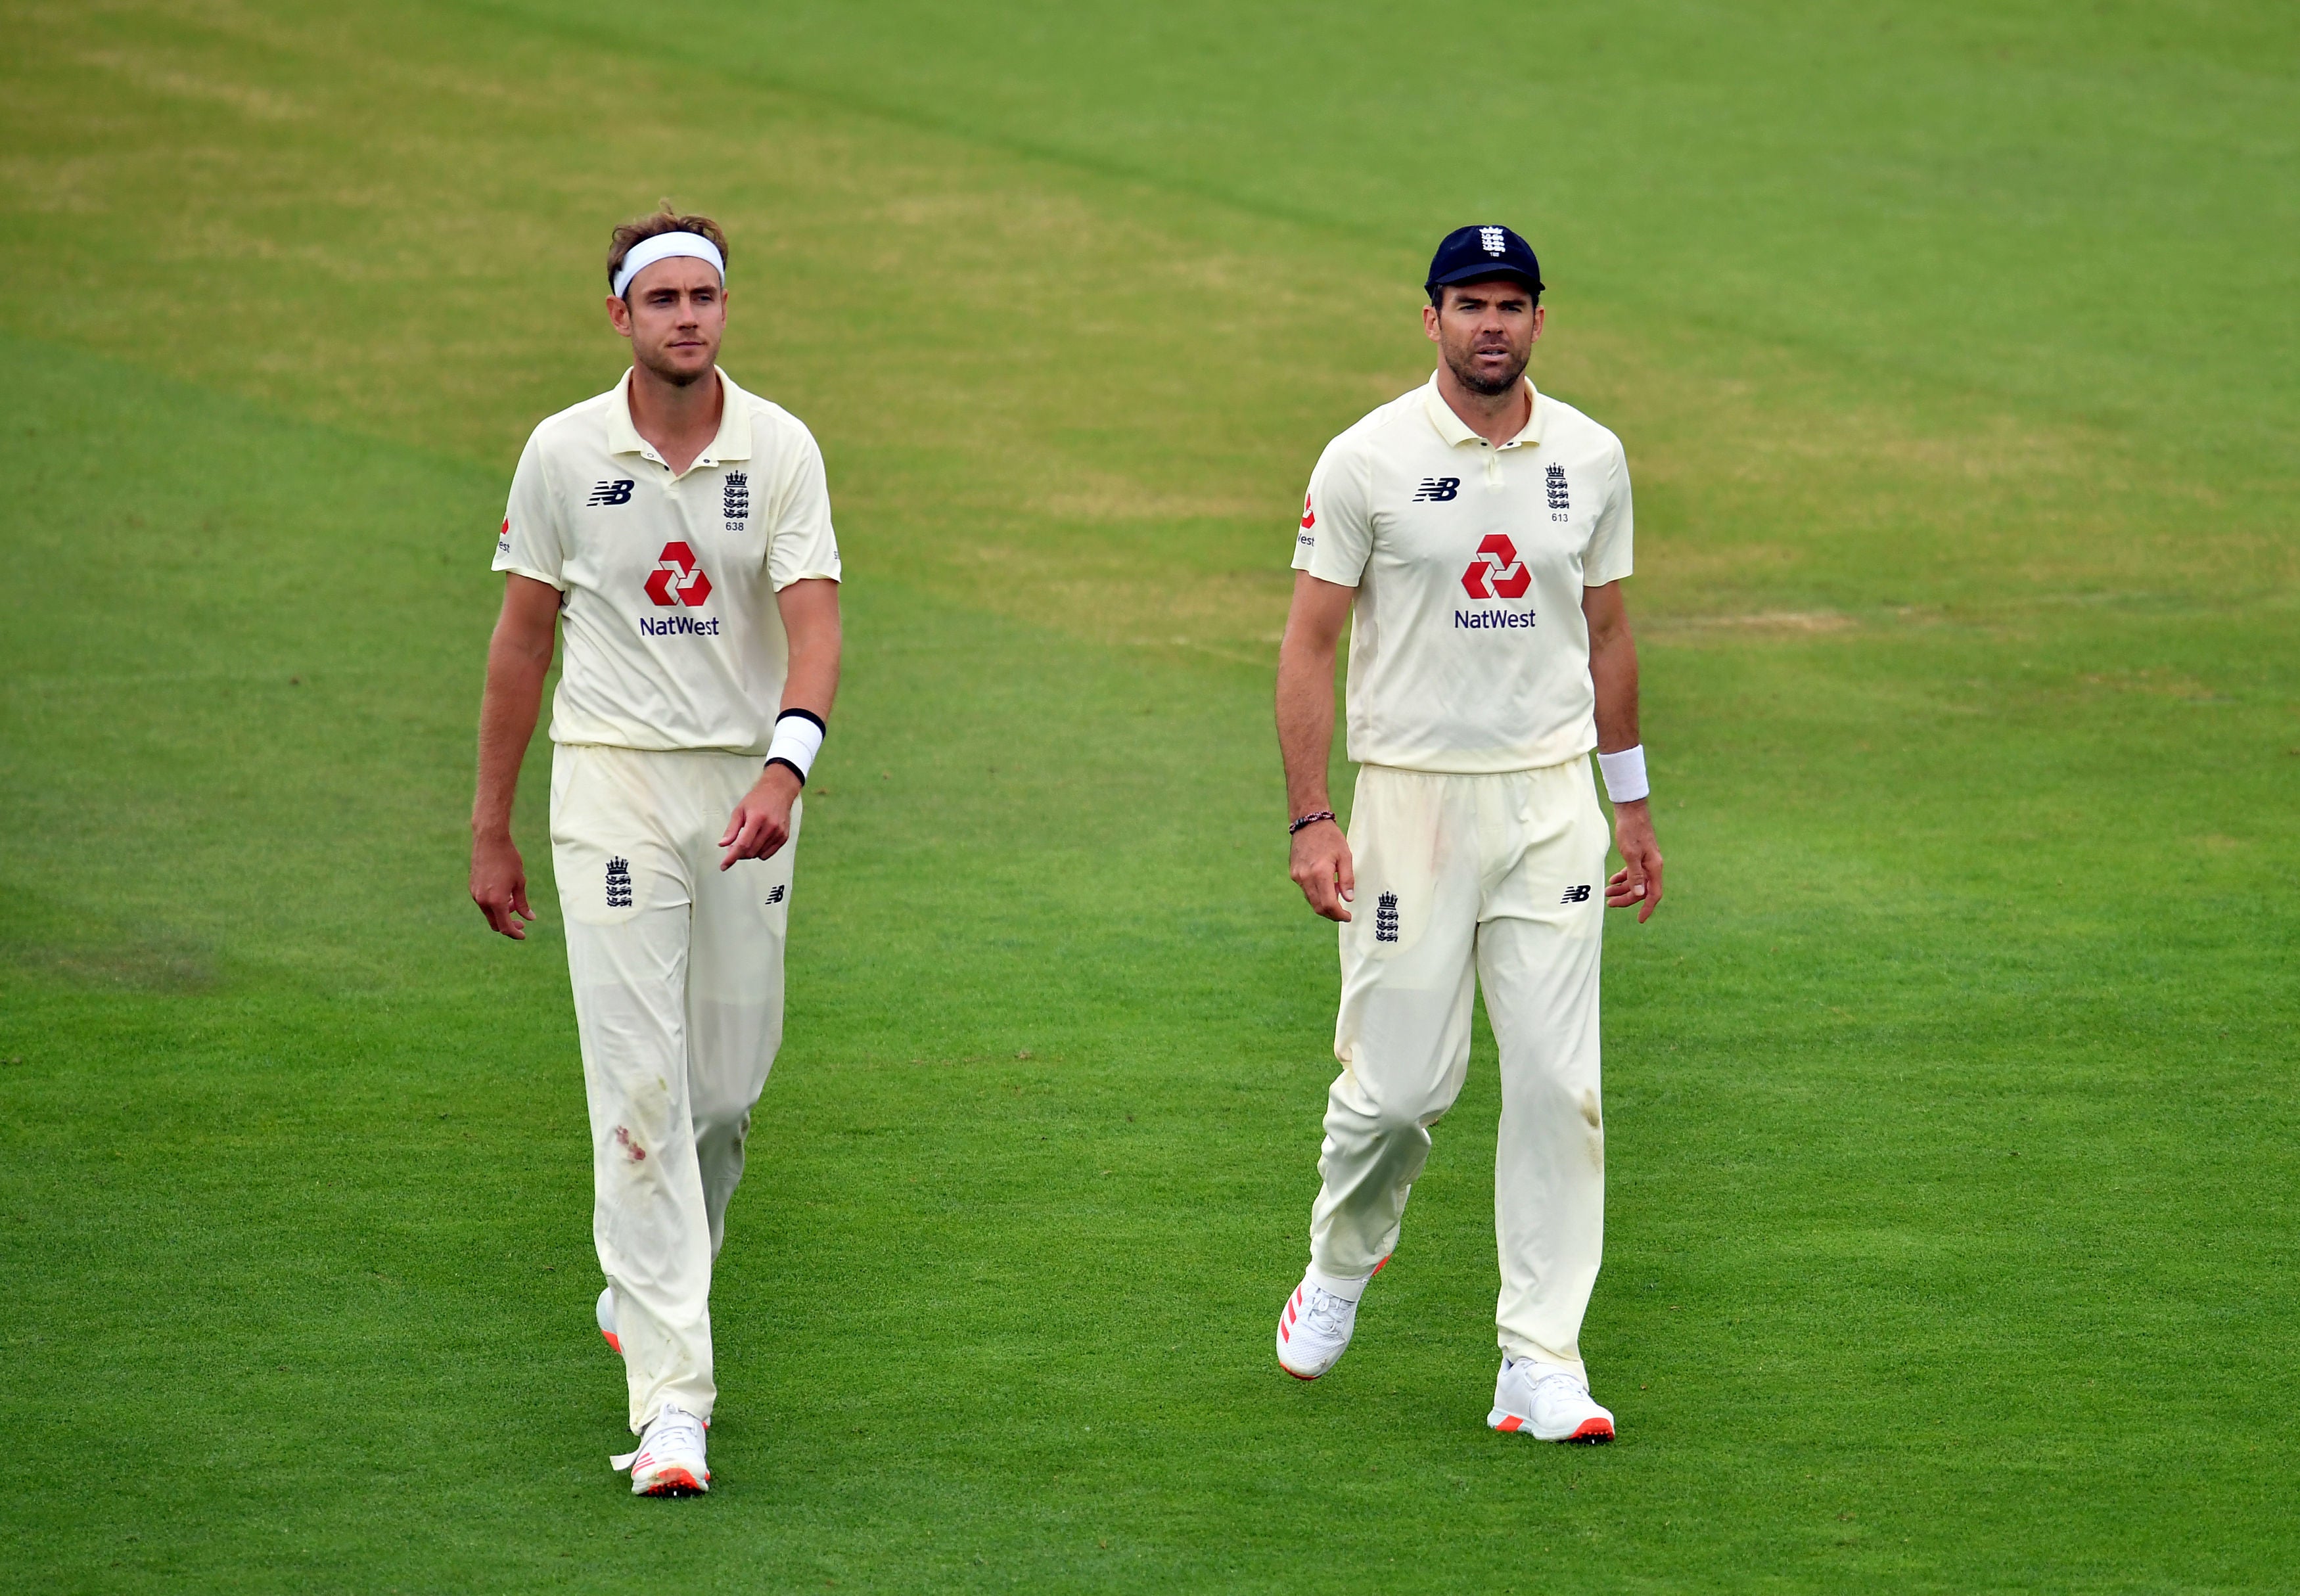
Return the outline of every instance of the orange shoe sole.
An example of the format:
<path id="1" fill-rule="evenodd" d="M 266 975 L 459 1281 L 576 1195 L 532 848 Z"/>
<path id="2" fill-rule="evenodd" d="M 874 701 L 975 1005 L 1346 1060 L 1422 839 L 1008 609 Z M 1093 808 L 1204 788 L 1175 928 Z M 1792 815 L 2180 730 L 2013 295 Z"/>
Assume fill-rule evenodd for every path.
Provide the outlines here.
<path id="1" fill-rule="evenodd" d="M 704 1494 L 707 1489 L 707 1473 L 702 1482 L 698 1482 L 694 1475 L 683 1469 L 665 1470 L 642 1494 L 650 1497 L 679 1498 Z"/>
<path id="2" fill-rule="evenodd" d="M 1586 1421 L 1571 1435 L 1562 1439 L 1562 1443 L 1577 1444 L 1604 1444 L 1615 1440 L 1614 1428 L 1610 1422 L 1603 1418 L 1594 1417 Z M 1498 1433 L 1511 1434 L 1522 1431 L 1527 1421 L 1514 1414 L 1507 1416 L 1498 1426 L 1494 1426 Z"/>

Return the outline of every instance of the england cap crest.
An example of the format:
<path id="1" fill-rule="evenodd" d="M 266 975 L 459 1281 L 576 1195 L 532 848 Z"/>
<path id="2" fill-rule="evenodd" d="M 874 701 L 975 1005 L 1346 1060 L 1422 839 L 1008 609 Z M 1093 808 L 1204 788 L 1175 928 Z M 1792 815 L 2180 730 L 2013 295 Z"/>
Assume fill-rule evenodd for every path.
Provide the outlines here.
<path id="1" fill-rule="evenodd" d="M 1425 287 L 1433 293 L 1445 285 L 1500 276 L 1518 278 L 1538 293 L 1543 288 L 1537 255 L 1522 237 L 1505 226 L 1488 224 L 1458 228 L 1441 242 L 1433 258 Z"/>

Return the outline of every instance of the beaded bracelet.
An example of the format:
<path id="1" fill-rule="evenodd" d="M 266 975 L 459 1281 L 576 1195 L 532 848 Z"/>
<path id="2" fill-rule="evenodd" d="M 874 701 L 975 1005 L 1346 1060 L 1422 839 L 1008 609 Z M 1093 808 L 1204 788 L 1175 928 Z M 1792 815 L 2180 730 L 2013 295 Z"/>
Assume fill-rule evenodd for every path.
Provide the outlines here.
<path id="1" fill-rule="evenodd" d="M 1337 819 L 1336 813 L 1329 810 L 1305 815 L 1293 820 L 1289 826 L 1289 837 L 1309 826 L 1322 821 L 1333 821 Z"/>

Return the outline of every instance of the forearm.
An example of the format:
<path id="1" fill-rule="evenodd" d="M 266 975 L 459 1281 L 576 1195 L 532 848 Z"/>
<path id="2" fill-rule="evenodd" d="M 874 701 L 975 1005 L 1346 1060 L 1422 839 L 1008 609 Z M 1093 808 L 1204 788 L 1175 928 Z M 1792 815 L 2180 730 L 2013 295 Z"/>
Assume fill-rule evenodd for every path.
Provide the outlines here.
<path id="1" fill-rule="evenodd" d="M 539 713 L 540 699 L 550 656 L 506 636 L 500 629 L 490 645 L 487 681 L 479 721 L 477 781 L 471 823 L 475 836 L 508 835 L 519 773 Z"/>
<path id="2" fill-rule="evenodd" d="M 827 726 L 838 685 L 842 647 L 842 629 L 838 599 L 839 584 L 833 579 L 816 578 L 794 581 L 776 593 L 776 603 L 788 643 L 786 682 L 777 713 L 800 710 Z"/>
<path id="3" fill-rule="evenodd" d="M 1276 698 L 1276 716 L 1290 814 L 1295 817 L 1331 809 L 1328 778 L 1335 716 L 1333 683 L 1335 649 L 1321 649 L 1289 638 L 1281 649 Z"/>
<path id="4" fill-rule="evenodd" d="M 1605 902 L 1609 909 L 1637 907 L 1638 924 L 1646 921 L 1662 901 L 1663 860 L 1654 831 L 1643 765 L 1638 723 L 1638 670 L 1635 647 L 1624 618 L 1592 629 L 1591 659 L 1600 764 L 1613 813 L 1615 842 L 1623 861 L 1622 868 L 1607 879 Z"/>
<path id="5" fill-rule="evenodd" d="M 788 648 L 785 686 L 766 761 L 752 787 L 736 807 L 720 844 L 727 849 L 719 867 L 724 870 L 743 860 L 770 858 L 788 842 L 792 810 L 821 744 L 837 692 L 842 650 L 837 582 L 827 578 L 809 578 L 790 584 L 775 595 Z"/>
<path id="6" fill-rule="evenodd" d="M 1639 744 L 1638 665 L 1633 639 L 1625 626 L 1610 636 L 1592 642 L 1590 667 L 1596 702 L 1595 718 L 1599 752 L 1618 752 Z"/>
<path id="7" fill-rule="evenodd" d="M 827 638 L 812 638 L 804 648 L 793 645 L 785 686 L 779 711 L 802 710 L 827 723 L 835 699 L 840 673 L 840 638 L 835 627 Z"/>

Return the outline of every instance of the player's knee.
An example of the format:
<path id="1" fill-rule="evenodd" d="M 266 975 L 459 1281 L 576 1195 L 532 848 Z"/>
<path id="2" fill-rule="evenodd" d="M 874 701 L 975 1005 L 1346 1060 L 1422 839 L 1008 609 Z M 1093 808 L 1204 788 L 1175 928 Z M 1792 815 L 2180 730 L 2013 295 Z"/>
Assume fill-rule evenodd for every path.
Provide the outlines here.
<path id="1" fill-rule="evenodd" d="M 1443 1110 L 1412 1100 L 1379 1100 L 1362 1105 L 1356 1117 L 1360 1134 L 1377 1143 L 1427 1139 L 1427 1125 Z"/>
<path id="2" fill-rule="evenodd" d="M 1421 1093 L 1397 1090 L 1394 1085 L 1380 1092 L 1371 1089 L 1354 1070 L 1337 1081 L 1329 1096 L 1328 1128 L 1373 1141 L 1388 1141 L 1397 1137 L 1426 1139 L 1428 1127 L 1451 1108 L 1451 1100 L 1436 1092 Z"/>
<path id="3" fill-rule="evenodd" d="M 752 1105 L 732 1094 L 696 1092 L 691 1098 L 690 1111 L 697 1140 L 738 1132 L 748 1117 Z"/>

